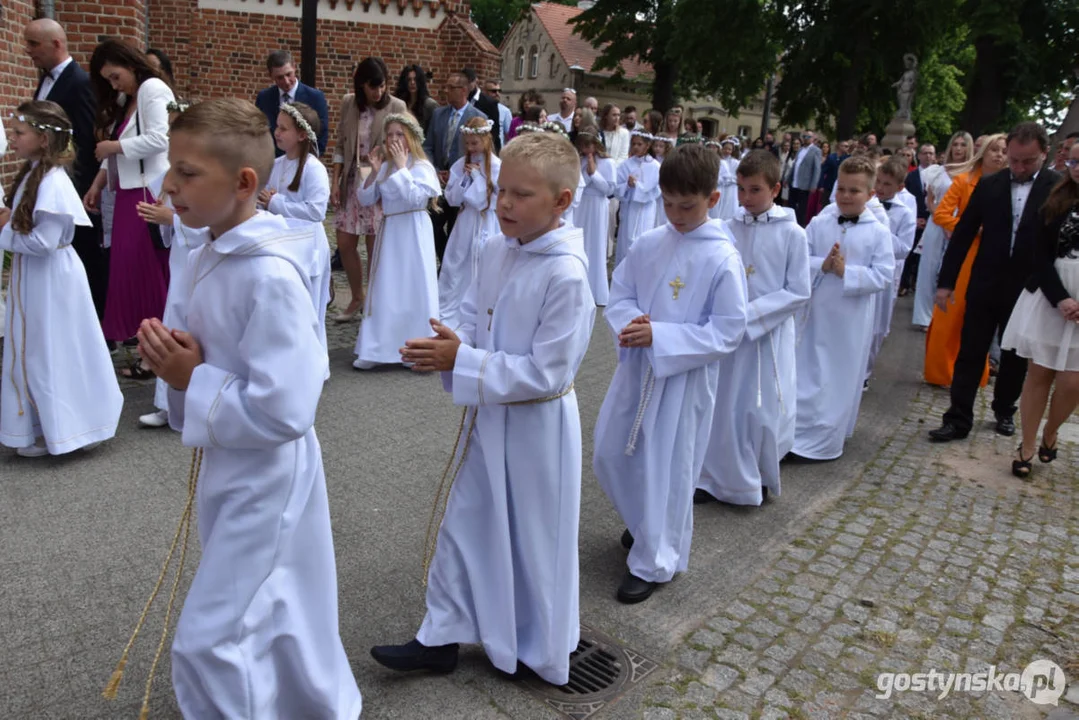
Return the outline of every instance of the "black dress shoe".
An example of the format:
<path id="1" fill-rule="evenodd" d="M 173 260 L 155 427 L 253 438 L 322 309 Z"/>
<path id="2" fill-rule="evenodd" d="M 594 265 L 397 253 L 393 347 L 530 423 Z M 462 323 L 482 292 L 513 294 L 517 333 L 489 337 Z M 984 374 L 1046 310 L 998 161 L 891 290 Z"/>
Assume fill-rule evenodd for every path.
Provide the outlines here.
<path id="1" fill-rule="evenodd" d="M 718 498 L 716 498 L 705 490 L 700 488 L 699 488 L 694 491 L 693 500 L 693 504 L 703 504 L 711 502 L 716 502 Z"/>
<path id="2" fill-rule="evenodd" d="M 455 643 L 436 647 L 427 647 L 414 639 L 405 645 L 374 646 L 370 651 L 373 658 L 385 667 L 398 671 L 428 670 L 437 673 L 450 673 L 457 667 L 459 646 Z"/>
<path id="3" fill-rule="evenodd" d="M 633 604 L 642 602 L 650 597 L 658 585 L 657 583 L 647 581 L 634 576 L 631 572 L 627 571 L 617 591 L 617 599 L 624 604 Z"/>
<path id="4" fill-rule="evenodd" d="M 928 432 L 930 442 L 940 443 L 963 439 L 967 437 L 969 431 L 963 431 L 951 422 L 946 422 L 939 428 Z"/>
<path id="5" fill-rule="evenodd" d="M 631 549 L 634 543 L 634 539 L 632 535 L 627 528 L 623 533 L 621 537 L 621 545 L 627 550 Z"/>
<path id="6" fill-rule="evenodd" d="M 1010 415 L 996 414 L 996 425 L 995 429 L 996 433 L 1003 436 L 1010 437 L 1015 434 L 1016 428 L 1013 416 Z"/>

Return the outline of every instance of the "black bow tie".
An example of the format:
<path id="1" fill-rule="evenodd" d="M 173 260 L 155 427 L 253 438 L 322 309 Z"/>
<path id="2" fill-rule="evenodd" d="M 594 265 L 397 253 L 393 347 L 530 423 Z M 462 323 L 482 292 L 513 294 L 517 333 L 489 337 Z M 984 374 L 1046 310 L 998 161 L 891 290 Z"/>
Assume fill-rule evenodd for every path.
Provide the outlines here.
<path id="1" fill-rule="evenodd" d="M 1011 184 L 1020 186 L 1029 184 L 1033 184 L 1034 178 L 1022 179 L 1018 179 L 1012 175 Z"/>
<path id="2" fill-rule="evenodd" d="M 746 212 L 744 216 L 744 222 L 746 225 L 770 221 L 770 217 L 767 212 L 756 215 Z"/>
<path id="3" fill-rule="evenodd" d="M 887 201 L 881 201 L 883 206 L 886 210 L 887 211 L 891 209 L 894 203 L 894 201 L 889 200 Z"/>
<path id="4" fill-rule="evenodd" d="M 839 224 L 850 223 L 854 224 L 858 222 L 859 216 L 847 217 L 849 216 L 839 215 L 837 219 Z"/>

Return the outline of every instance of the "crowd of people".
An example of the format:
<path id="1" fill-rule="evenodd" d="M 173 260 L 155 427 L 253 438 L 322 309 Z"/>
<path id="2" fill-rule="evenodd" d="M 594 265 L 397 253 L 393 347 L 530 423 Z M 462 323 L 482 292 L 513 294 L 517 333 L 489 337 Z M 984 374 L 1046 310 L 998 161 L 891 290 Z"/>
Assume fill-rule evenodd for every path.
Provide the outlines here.
<path id="1" fill-rule="evenodd" d="M 446 77 L 444 106 L 429 98 L 423 67 L 404 67 L 391 93 L 385 62 L 364 58 L 342 103 L 329 170 L 320 160 L 331 135 L 323 93 L 299 83 L 291 56 L 273 52 L 265 65 L 273 84 L 255 99 L 176 100 L 163 54 L 107 39 L 93 53 L 89 75 L 67 54 L 63 29 L 50 19 L 31 22 L 25 33 L 27 52 L 44 74 L 35 99 L 21 103 L 11 121 L 12 149 L 23 164 L 0 209 L 0 248 L 12 253 L 0 407 L 0 442 L 29 457 L 89 449 L 115 435 L 123 400 L 110 359 L 110 344 L 136 347 L 139 359 L 125 373 L 136 378 L 157 377 L 156 409 L 139 420 L 149 426 L 170 426 L 196 451 L 178 538 L 197 505 L 202 555 L 172 642 L 173 685 L 184 716 L 357 718 L 363 705 L 338 631 L 335 564 L 321 451 L 312 426 L 329 368 L 325 327 L 332 294 L 330 249 L 324 226 L 332 209 L 341 263 L 352 291 L 350 302 L 330 319 L 344 322 L 362 316 L 354 352 L 356 370 L 398 363 L 417 372 L 438 372 L 456 404 L 463 407 L 455 449 L 438 489 L 425 558 L 427 612 L 413 640 L 370 653 L 393 671 L 452 672 L 461 643 L 480 643 L 497 670 L 509 676 L 533 673 L 556 686 L 569 681 L 569 659 L 578 642 L 578 525 L 584 457 L 574 378 L 591 341 L 596 309 L 601 308 L 619 359 L 596 424 L 592 470 L 625 523 L 626 569 L 615 596 L 623 603 L 643 602 L 689 564 L 694 506 L 714 502 L 758 506 L 781 493 L 781 461 L 829 461 L 841 457 L 887 334 L 897 296 L 930 292 L 932 315 L 927 319 L 927 381 L 951 387 L 952 405 L 930 439 L 963 439 L 971 431 L 978 385 L 985 384 L 994 337 L 1000 340 L 993 405 L 997 433 L 1012 435 L 1019 402 L 1023 435 L 1011 472 L 1027 478 L 1034 458 L 1056 460 L 1058 429 L 1079 403 L 1079 148 L 1070 136 L 1047 168 L 1049 142 L 1043 127 L 1023 122 L 1008 133 L 974 138 L 956 132 L 943 156 L 914 138 L 896 152 L 883 151 L 872 134 L 830 145 L 808 129 L 777 144 L 769 133 L 746 148 L 744 138 L 706 137 L 681 108 L 643 114 L 562 92 L 557 115 L 547 115 L 539 93 L 524 93 L 517 117 L 499 103 L 500 86 L 466 69 Z M 106 694 L 115 695 L 130 642 Z M 912 319 L 919 326 L 929 311 L 916 301 Z"/>

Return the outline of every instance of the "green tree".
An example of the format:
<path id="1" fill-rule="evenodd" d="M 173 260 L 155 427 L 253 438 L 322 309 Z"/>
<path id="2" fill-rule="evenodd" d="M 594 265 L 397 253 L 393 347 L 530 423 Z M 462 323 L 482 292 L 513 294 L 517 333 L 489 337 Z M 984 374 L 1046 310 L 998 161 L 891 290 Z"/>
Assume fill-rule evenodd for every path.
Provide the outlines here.
<path id="1" fill-rule="evenodd" d="M 471 0 L 471 19 L 484 34 L 496 47 L 501 45 L 503 39 L 513 25 L 530 6 L 530 0 Z M 547 0 L 547 1 L 570 5 L 576 4 L 574 0 Z"/>
<path id="2" fill-rule="evenodd" d="M 602 51 L 594 69 L 614 70 L 617 77 L 622 61 L 632 59 L 650 64 L 653 69 L 652 105 L 663 112 L 674 104 L 676 90 L 702 92 L 713 95 L 726 107 L 736 110 L 757 96 L 774 67 L 777 54 L 772 28 L 773 9 L 758 0 L 597 0 L 594 5 L 573 19 L 575 31 Z"/>
<path id="3" fill-rule="evenodd" d="M 960 126 L 958 120 L 966 99 L 966 92 L 964 86 L 965 77 L 973 66 L 975 53 L 968 40 L 966 27 L 960 26 L 941 38 L 936 47 L 929 50 L 920 64 L 918 81 L 912 115 L 919 139 L 941 147 Z"/>

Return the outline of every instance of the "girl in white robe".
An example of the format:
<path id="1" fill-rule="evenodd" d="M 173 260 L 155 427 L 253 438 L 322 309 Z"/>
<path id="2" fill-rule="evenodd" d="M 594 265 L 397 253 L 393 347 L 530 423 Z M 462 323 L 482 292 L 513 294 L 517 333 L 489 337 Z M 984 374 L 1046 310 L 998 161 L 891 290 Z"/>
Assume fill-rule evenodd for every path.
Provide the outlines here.
<path id="1" fill-rule="evenodd" d="M 597 479 L 628 528 L 622 544 L 631 545 L 627 563 L 628 569 L 617 597 L 623 602 L 640 602 L 644 597 L 626 595 L 623 590 L 636 579 L 651 584 L 665 583 L 687 569 L 692 535 L 692 498 L 707 447 L 716 396 L 720 358 L 739 346 L 746 324 L 745 276 L 741 261 L 725 228 L 718 221 L 707 221 L 683 235 L 669 225 L 644 233 L 613 273 L 610 302 L 604 315 L 618 345 L 621 333 L 644 316 L 653 329 L 651 347 L 618 347 L 618 365 L 597 419 L 593 466 Z"/>
<path id="2" fill-rule="evenodd" d="M 276 158 L 267 186 L 259 195 L 260 205 L 270 212 L 292 220 L 295 227 L 300 228 L 307 222 L 323 226 L 330 198 L 330 183 L 326 168 L 319 160 L 318 136 L 320 131 L 320 120 L 315 110 L 303 103 L 293 103 L 281 106 L 274 135 L 276 145 L 285 154 Z M 312 299 L 319 322 L 319 333 L 323 346 L 328 348 L 326 337 L 326 311 L 332 300 L 331 252 L 324 228 L 315 233 L 309 270 L 312 286 Z"/>
<path id="3" fill-rule="evenodd" d="M 501 161 L 495 154 L 491 134 L 494 123 L 483 118 L 472 118 L 461 130 L 462 156 L 452 165 L 444 193 L 449 206 L 461 208 L 447 243 L 438 277 L 440 321 L 454 329 L 459 325 L 460 303 L 473 279 L 482 249 L 489 238 L 500 232 L 495 205 L 498 193 L 497 184 Z"/>
<path id="4" fill-rule="evenodd" d="M 891 231 L 878 220 L 867 205 L 853 222 L 842 222 L 838 211 L 824 212 L 813 218 L 807 229 L 813 293 L 803 315 L 796 320 L 797 336 L 796 368 L 797 382 L 797 418 L 793 453 L 801 457 L 818 460 L 831 460 L 842 456 L 845 439 L 853 433 L 862 396 L 862 391 L 876 314 L 875 296 L 891 285 L 894 269 Z M 836 242 L 846 263 L 843 277 L 821 270 Z"/>
<path id="5" fill-rule="evenodd" d="M 585 186 L 580 206 L 576 213 L 577 222 L 584 234 L 585 251 L 588 259 L 589 283 L 597 306 L 606 306 L 609 298 L 609 284 L 607 266 L 607 241 L 609 236 L 610 200 L 615 191 L 616 171 L 613 161 L 607 157 L 596 129 L 591 126 L 580 130 L 577 137 L 577 147 L 581 157 L 581 178 Z"/>
<path id="6" fill-rule="evenodd" d="M 651 152 L 657 163 L 661 166 L 666 155 L 674 146 L 674 139 L 662 135 L 658 135 L 653 138 L 652 148 Z M 660 227 L 667 224 L 667 219 L 662 192 L 656 203 L 656 214 L 655 227 Z"/>
<path id="7" fill-rule="evenodd" d="M 124 401 L 94 307 L 84 267 L 71 245 L 76 227 L 92 224 L 62 163 L 72 157 L 70 122 L 56 103 L 35 101 L 20 105 L 11 125 L 14 154 L 25 161 L 4 200 L 8 209 L 0 210 L 0 250 L 12 252 L 2 370 L 0 374 L 0 442 L 27 457 L 62 454 L 93 446 L 114 436 Z"/>
<path id="8" fill-rule="evenodd" d="M 720 193 L 720 198 L 716 205 L 709 211 L 710 218 L 727 221 L 733 217 L 738 206 L 737 189 L 737 175 L 738 159 L 734 157 L 732 153 L 735 148 L 734 139 L 729 137 L 721 142 L 719 150 L 720 154 L 720 169 L 717 181 L 717 189 Z"/>
<path id="9" fill-rule="evenodd" d="M 765 491 L 777 497 L 780 493 L 780 461 L 793 446 L 797 390 L 795 371 L 795 313 L 810 300 L 809 260 L 805 231 L 797 224 L 794 211 L 774 204 L 756 217 L 741 206 L 726 224 L 746 269 L 748 295 L 747 332 L 736 351 L 720 360 L 720 378 L 712 430 L 698 488 L 719 501 L 741 505 L 761 505 Z M 775 162 L 776 176 L 780 166 Z"/>
<path id="10" fill-rule="evenodd" d="M 376 149 L 372 157 L 372 172 L 358 194 L 361 205 L 370 206 L 381 200 L 384 218 L 375 242 L 364 315 L 354 350 L 357 357 L 352 366 L 357 369 L 369 369 L 379 364 L 400 364 L 400 350 L 407 339 L 430 335 L 430 319 L 439 317 L 438 286 L 432 224 L 427 213 L 428 207 L 442 192 L 434 167 L 427 161 L 422 148 L 423 133 L 412 116 L 392 114 L 385 119 L 385 150 Z"/>
<path id="11" fill-rule="evenodd" d="M 641 235 L 655 226 L 656 204 L 660 197 L 659 178 L 659 163 L 648 153 L 651 143 L 651 136 L 639 131 L 633 131 L 631 141 L 631 155 L 617 167 L 615 196 L 619 201 L 619 222 L 617 233 L 615 265 L 619 264 L 625 257 L 633 243 Z"/>

